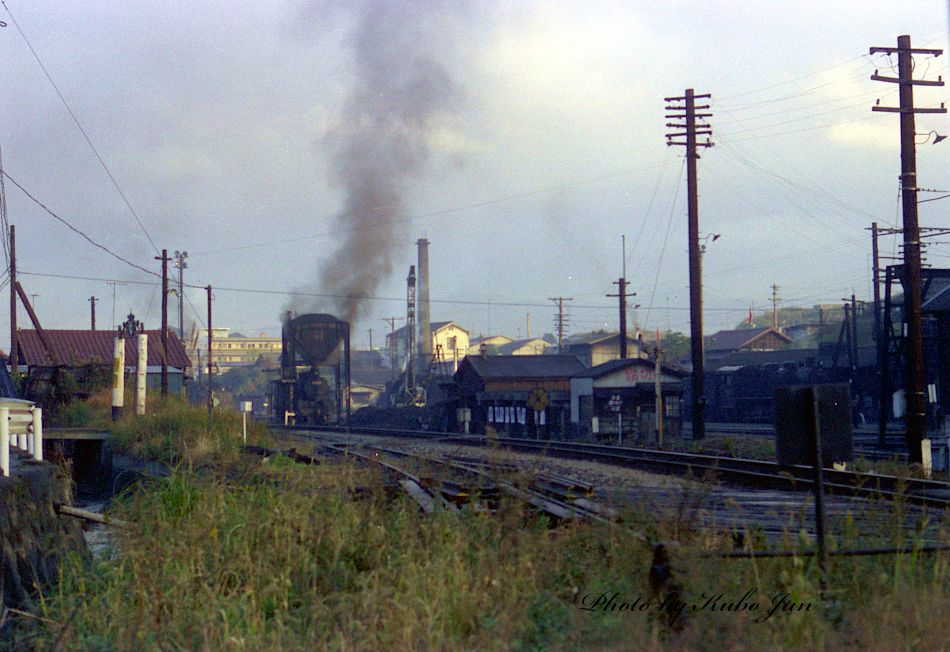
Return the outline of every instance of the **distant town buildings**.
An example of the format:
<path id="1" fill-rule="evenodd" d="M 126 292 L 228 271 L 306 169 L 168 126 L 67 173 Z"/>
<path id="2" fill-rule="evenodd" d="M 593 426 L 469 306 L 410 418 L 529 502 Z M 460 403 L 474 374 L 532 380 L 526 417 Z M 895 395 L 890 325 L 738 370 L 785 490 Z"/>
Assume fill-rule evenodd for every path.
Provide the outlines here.
<path id="1" fill-rule="evenodd" d="M 445 363 L 446 373 L 452 374 L 457 370 L 461 361 L 468 353 L 470 346 L 470 332 L 454 321 L 440 321 L 431 323 L 433 358 L 439 363 L 441 353 L 441 361 Z M 386 335 L 386 352 L 394 352 L 397 368 L 404 369 L 406 358 L 406 325 Z"/>
<path id="2" fill-rule="evenodd" d="M 263 333 L 257 336 L 247 336 L 240 333 L 231 333 L 229 327 L 213 327 L 212 332 L 212 364 L 216 366 L 217 372 L 224 372 L 231 368 L 258 364 L 268 367 L 278 360 L 282 349 L 282 338 L 278 336 L 269 336 Z M 188 356 L 196 367 L 200 363 L 204 369 L 207 365 L 207 329 L 193 328 L 188 343 Z"/>

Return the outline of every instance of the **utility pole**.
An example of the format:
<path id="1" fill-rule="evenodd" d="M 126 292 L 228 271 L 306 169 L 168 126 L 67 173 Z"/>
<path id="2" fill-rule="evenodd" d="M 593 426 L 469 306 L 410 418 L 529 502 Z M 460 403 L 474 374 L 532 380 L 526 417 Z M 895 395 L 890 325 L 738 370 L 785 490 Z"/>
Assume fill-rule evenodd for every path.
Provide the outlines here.
<path id="1" fill-rule="evenodd" d="M 778 312 L 777 308 L 778 298 L 778 286 L 773 282 L 771 287 L 772 291 L 772 304 L 773 308 L 772 319 L 772 328 L 776 330 L 778 329 Z"/>
<path id="2" fill-rule="evenodd" d="M 94 331 L 96 330 L 96 316 L 95 305 L 98 300 L 94 295 L 89 298 L 90 305 L 91 315 L 91 330 Z"/>
<path id="3" fill-rule="evenodd" d="M 212 311 L 212 287 L 210 284 L 206 286 L 207 298 L 207 371 L 208 381 L 207 406 L 209 421 L 212 416 L 213 410 L 213 354 L 212 356 L 213 340 Z"/>
<path id="4" fill-rule="evenodd" d="M 858 315 L 856 298 L 853 291 L 850 297 L 851 313 L 851 338 L 853 351 L 854 366 L 856 370 L 860 365 L 859 356 L 857 326 L 857 319 Z"/>
<path id="5" fill-rule="evenodd" d="M 879 444 L 882 448 L 886 442 L 886 428 L 888 413 L 888 407 L 886 399 L 886 390 L 883 386 L 882 370 L 884 357 L 881 318 L 880 273 L 879 240 L 878 226 L 877 222 L 873 222 L 870 228 L 872 237 L 872 272 L 873 280 L 874 336 L 876 359 L 876 367 L 875 372 L 876 386 L 875 398 L 878 427 Z"/>
<path id="6" fill-rule="evenodd" d="M 372 351 L 373 349 L 373 329 L 369 327 L 369 350 Z"/>
<path id="7" fill-rule="evenodd" d="M 178 277 L 178 321 L 179 339 L 184 343 L 183 312 L 184 291 L 183 278 L 183 272 L 188 266 L 185 260 L 188 256 L 187 251 L 178 252 L 177 249 L 174 253 L 175 261 L 175 267 L 179 270 Z"/>
<path id="8" fill-rule="evenodd" d="M 623 263 L 622 267 L 623 275 L 613 284 L 618 286 L 618 293 L 605 295 L 608 297 L 618 297 L 619 305 L 620 347 L 620 359 L 627 359 L 628 355 L 627 346 L 627 296 L 631 297 L 636 296 L 636 293 L 627 293 L 626 289 L 629 284 L 626 279 L 625 236 L 622 236 L 622 259 Z"/>
<path id="9" fill-rule="evenodd" d="M 17 283 L 15 225 L 11 225 L 9 232 L 10 262 L 10 317 L 11 339 L 10 357 L 11 371 L 14 376 L 18 373 L 18 353 L 17 310 L 17 300 L 16 291 Z"/>
<path id="10" fill-rule="evenodd" d="M 872 106 L 872 111 L 899 113 L 901 144 L 901 185 L 903 214 L 904 260 L 902 280 L 904 291 L 904 313 L 907 330 L 906 363 L 907 374 L 905 392 L 907 408 L 906 435 L 909 463 L 922 463 L 922 443 L 926 428 L 922 335 L 920 238 L 918 221 L 915 134 L 915 113 L 946 113 L 946 108 L 914 108 L 913 86 L 943 86 L 943 81 L 913 80 L 914 54 L 941 55 L 942 49 L 912 49 L 910 35 L 900 35 L 896 47 L 870 47 L 870 54 L 882 53 L 898 55 L 898 78 L 880 76 L 875 72 L 870 79 L 899 84 L 899 107 Z"/>
<path id="11" fill-rule="evenodd" d="M 167 250 L 163 249 L 160 257 L 154 257 L 162 262 L 162 292 L 161 315 L 161 333 L 162 353 L 161 376 L 161 395 L 163 399 L 167 397 L 168 391 L 168 366 L 167 362 L 168 352 L 167 340 L 168 324 L 167 304 L 168 302 L 168 263 L 170 260 L 167 254 Z"/>
<path id="12" fill-rule="evenodd" d="M 702 298 L 702 266 L 699 236 L 697 175 L 697 147 L 710 147 L 714 145 L 709 138 L 713 130 L 704 119 L 710 117 L 712 113 L 696 113 L 709 108 L 709 104 L 696 106 L 696 99 L 710 98 L 709 94 L 695 95 L 693 89 L 686 89 L 684 97 L 666 97 L 666 118 L 676 120 L 665 124 L 678 131 L 666 134 L 667 145 L 685 146 L 687 160 L 689 261 L 692 381 L 691 386 L 692 439 L 703 439 L 705 435 L 704 357 Z M 697 143 L 697 136 L 707 136 L 705 142 Z M 701 122 L 697 126 L 697 117 Z"/>
<path id="13" fill-rule="evenodd" d="M 558 303 L 558 313 L 555 319 L 555 325 L 558 335 L 558 353 L 561 353 L 563 345 L 563 341 L 566 327 L 569 323 L 569 319 L 565 316 L 564 309 L 564 301 L 573 301 L 573 297 L 550 297 L 547 299 Z"/>

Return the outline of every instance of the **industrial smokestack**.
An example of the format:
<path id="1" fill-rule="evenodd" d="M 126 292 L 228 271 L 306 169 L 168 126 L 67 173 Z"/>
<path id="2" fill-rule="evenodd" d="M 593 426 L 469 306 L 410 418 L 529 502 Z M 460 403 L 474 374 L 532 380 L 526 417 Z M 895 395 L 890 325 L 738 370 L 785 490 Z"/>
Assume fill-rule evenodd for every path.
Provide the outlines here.
<path id="1" fill-rule="evenodd" d="M 429 241 L 421 237 L 417 242 L 418 250 L 418 349 L 417 364 L 420 377 L 425 375 L 432 360 L 432 339 L 430 313 L 429 273 L 428 254 Z"/>

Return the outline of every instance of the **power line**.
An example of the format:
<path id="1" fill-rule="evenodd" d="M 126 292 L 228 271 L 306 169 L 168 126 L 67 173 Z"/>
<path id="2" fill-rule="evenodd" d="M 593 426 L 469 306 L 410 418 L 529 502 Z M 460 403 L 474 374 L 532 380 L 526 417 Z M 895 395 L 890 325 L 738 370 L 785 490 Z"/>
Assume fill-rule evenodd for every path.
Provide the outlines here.
<path id="1" fill-rule="evenodd" d="M 57 214 L 35 197 L 13 178 L 4 170 L 0 170 L 0 174 L 12 183 L 32 201 L 40 207 L 51 216 L 94 246 L 98 248 L 120 261 L 136 269 L 153 276 L 160 277 L 158 273 L 136 264 L 116 253 L 107 247 L 99 243 L 82 231 Z"/>
<path id="2" fill-rule="evenodd" d="M 135 219 L 146 238 L 158 254 L 158 248 L 146 229 L 142 221 L 134 209 L 112 173 L 63 95 L 35 50 L 6 4 L 2 2 L 4 8 L 10 16 L 13 23 L 31 52 L 69 114 L 125 204 Z"/>
<path id="3" fill-rule="evenodd" d="M 670 212 L 666 231 L 658 262 L 653 288 L 650 297 L 650 305 L 654 300 L 660 272 L 662 268 L 662 262 L 665 252 L 673 222 L 673 218 L 677 203 L 679 189 L 683 178 L 683 174 L 686 164 L 686 158 L 684 157 L 671 203 Z M 646 314 L 644 320 L 644 329 L 649 323 L 649 318 L 652 310 L 652 306 L 640 306 L 646 308 Z"/>
<path id="4" fill-rule="evenodd" d="M 371 301 L 388 301 L 405 302 L 405 297 L 389 297 L 365 295 L 347 295 L 252 288 L 226 287 L 214 287 L 215 291 L 277 296 L 292 296 L 312 298 L 359 299 Z M 18 270 L 18 275 L 107 283 L 138 285 L 153 287 L 160 285 L 160 281 L 142 281 L 52 273 L 31 272 Z M 481 300 L 449 299 L 430 299 L 430 303 L 436 303 L 448 305 L 526 308 L 550 308 L 550 303 L 522 302 L 504 302 Z M 572 309 L 604 310 L 614 314 L 617 306 L 612 304 L 571 304 Z M 728 308 L 712 308 L 709 310 L 728 311 L 735 312 L 746 308 L 732 307 Z M 688 307 L 670 307 L 669 310 L 686 311 Z M 197 289 L 204 289 L 199 286 L 185 285 Z M 649 309 L 653 306 L 641 306 L 641 308 Z M 664 305 L 662 309 L 668 309 Z"/>

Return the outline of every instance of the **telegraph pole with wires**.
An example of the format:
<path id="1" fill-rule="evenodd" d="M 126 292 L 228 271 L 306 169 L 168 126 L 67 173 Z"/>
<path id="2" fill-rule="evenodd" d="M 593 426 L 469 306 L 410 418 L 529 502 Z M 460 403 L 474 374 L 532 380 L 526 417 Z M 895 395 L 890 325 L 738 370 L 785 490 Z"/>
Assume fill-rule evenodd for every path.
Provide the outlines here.
<path id="1" fill-rule="evenodd" d="M 605 295 L 608 297 L 618 297 L 619 301 L 620 352 L 620 359 L 627 359 L 628 355 L 627 346 L 627 297 L 631 297 L 636 296 L 636 293 L 627 293 L 626 289 L 629 284 L 626 279 L 626 265 L 625 242 L 625 236 L 623 236 L 623 242 L 622 246 L 623 250 L 623 275 L 613 284 L 618 286 L 618 293 Z"/>
<path id="2" fill-rule="evenodd" d="M 174 251 L 175 266 L 178 270 L 178 333 L 180 341 L 184 341 L 183 314 L 184 291 L 183 276 L 183 272 L 188 266 L 185 260 L 188 256 L 187 251 Z"/>
<path id="3" fill-rule="evenodd" d="M 89 299 L 90 305 L 91 315 L 91 330 L 94 331 L 96 330 L 96 317 L 95 304 L 99 299 L 92 295 Z"/>
<path id="4" fill-rule="evenodd" d="M 771 286 L 772 292 L 772 296 L 771 298 L 773 310 L 772 311 L 772 328 L 776 330 L 778 329 L 778 291 L 779 287 L 774 282 Z"/>
<path id="5" fill-rule="evenodd" d="M 901 197 L 903 213 L 904 260 L 902 278 L 904 293 L 904 318 L 906 329 L 906 379 L 905 383 L 906 411 L 906 441 L 910 463 L 921 463 L 923 458 L 922 445 L 926 428 L 926 408 L 924 392 L 924 382 L 921 305 L 921 252 L 917 205 L 918 185 L 916 171 L 915 115 L 919 113 L 947 113 L 942 103 L 940 108 L 915 108 L 914 103 L 913 86 L 943 86 L 943 80 L 931 81 L 913 78 L 914 54 L 941 55 L 942 49 L 912 49 L 910 35 L 900 35 L 896 47 L 870 47 L 870 54 L 882 53 L 898 55 L 898 77 L 884 77 L 875 72 L 871 80 L 899 84 L 899 107 L 873 106 L 871 111 L 900 113 L 901 171 Z"/>
<path id="6" fill-rule="evenodd" d="M 703 439 L 705 435 L 704 356 L 702 301 L 702 268 L 698 213 L 697 161 L 699 157 L 697 147 L 709 147 L 713 145 L 709 137 L 713 131 L 705 119 L 713 115 L 707 112 L 699 112 L 710 108 L 710 104 L 696 105 L 696 99 L 710 99 L 710 94 L 696 95 L 693 89 L 686 89 L 684 96 L 666 98 L 666 118 L 675 121 L 666 123 L 666 127 L 678 130 L 666 135 L 668 146 L 684 146 L 686 151 L 688 196 L 689 279 L 690 283 L 690 329 L 692 372 L 691 377 L 691 399 L 692 439 Z M 697 142 L 697 136 L 707 136 L 704 142 Z"/>
<path id="7" fill-rule="evenodd" d="M 556 302 L 558 306 L 558 312 L 555 318 L 555 325 L 558 335 L 558 352 L 561 353 L 562 351 L 564 336 L 566 328 L 569 324 L 569 318 L 565 315 L 564 306 L 564 301 L 573 301 L 573 297 L 566 297 L 561 296 L 557 297 L 549 297 L 548 300 Z"/>
<path id="8" fill-rule="evenodd" d="M 154 258 L 162 262 L 162 291 L 161 314 L 161 341 L 162 345 L 161 362 L 161 395 L 163 399 L 167 397 L 168 393 L 168 368 L 167 357 L 168 347 L 167 343 L 168 325 L 168 315 L 167 311 L 168 303 L 168 263 L 171 259 L 167 255 L 167 250 L 163 249 L 160 256 Z"/>

